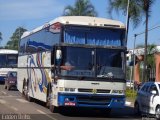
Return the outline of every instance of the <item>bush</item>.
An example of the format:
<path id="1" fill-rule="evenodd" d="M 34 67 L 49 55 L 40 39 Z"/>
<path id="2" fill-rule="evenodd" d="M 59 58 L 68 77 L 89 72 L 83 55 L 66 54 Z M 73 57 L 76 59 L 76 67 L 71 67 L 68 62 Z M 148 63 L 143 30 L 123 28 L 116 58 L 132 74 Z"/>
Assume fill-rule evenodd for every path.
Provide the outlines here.
<path id="1" fill-rule="evenodd" d="M 126 89 L 125 95 L 127 96 L 125 97 L 132 98 L 136 98 L 137 94 L 137 91 L 132 89 Z"/>

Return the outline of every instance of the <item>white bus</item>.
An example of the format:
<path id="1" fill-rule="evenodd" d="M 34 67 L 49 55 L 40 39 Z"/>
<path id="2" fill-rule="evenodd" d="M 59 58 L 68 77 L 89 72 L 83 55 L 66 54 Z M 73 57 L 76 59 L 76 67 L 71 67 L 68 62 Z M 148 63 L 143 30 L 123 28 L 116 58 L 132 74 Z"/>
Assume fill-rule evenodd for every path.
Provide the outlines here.
<path id="1" fill-rule="evenodd" d="M 9 71 L 17 71 L 17 65 L 18 51 L 16 50 L 4 49 L 0 49 L 0 82 L 4 82 L 6 75 L 8 72 Z"/>
<path id="2" fill-rule="evenodd" d="M 114 108 L 123 108 L 125 101 L 125 96 L 124 92 L 125 88 L 125 66 L 126 62 L 125 57 L 126 50 L 125 35 L 125 28 L 124 24 L 118 21 L 101 18 L 94 17 L 70 16 L 64 17 L 59 17 L 50 22 L 31 31 L 26 32 L 22 35 L 19 48 L 18 65 L 18 90 L 24 94 L 29 101 L 33 98 L 46 102 L 52 112 L 56 112 L 60 107 L 88 107 L 105 109 L 107 112 Z"/>

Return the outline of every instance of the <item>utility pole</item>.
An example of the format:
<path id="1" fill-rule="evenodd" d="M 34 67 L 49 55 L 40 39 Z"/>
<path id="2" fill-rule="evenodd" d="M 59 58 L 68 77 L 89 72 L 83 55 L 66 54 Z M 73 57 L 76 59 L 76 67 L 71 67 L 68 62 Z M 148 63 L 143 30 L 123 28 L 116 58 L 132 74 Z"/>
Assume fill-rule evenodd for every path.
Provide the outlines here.
<path id="1" fill-rule="evenodd" d="M 1 48 L 2 37 L 2 33 L 0 31 L 0 46 Z"/>
<path id="2" fill-rule="evenodd" d="M 130 0 L 128 0 L 127 9 L 126 22 L 126 29 L 125 40 L 125 44 L 127 44 L 128 37 L 128 33 L 129 23 L 129 12 Z"/>

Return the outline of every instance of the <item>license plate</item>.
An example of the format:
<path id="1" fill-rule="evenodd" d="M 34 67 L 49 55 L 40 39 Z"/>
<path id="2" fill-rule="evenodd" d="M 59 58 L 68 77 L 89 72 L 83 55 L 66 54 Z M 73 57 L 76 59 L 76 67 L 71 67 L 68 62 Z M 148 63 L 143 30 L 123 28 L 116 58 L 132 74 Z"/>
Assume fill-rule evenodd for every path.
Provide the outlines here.
<path id="1" fill-rule="evenodd" d="M 66 101 L 65 106 L 74 106 L 77 105 L 73 102 L 67 102 Z"/>

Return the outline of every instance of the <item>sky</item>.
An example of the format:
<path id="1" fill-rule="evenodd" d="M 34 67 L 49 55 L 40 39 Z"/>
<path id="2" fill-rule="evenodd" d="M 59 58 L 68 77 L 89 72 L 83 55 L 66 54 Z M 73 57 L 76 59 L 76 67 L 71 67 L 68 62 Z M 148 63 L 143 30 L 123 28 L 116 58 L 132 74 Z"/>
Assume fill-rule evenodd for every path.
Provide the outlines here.
<path id="1" fill-rule="evenodd" d="M 3 39 L 0 46 L 4 46 L 10 39 L 10 38 L 14 32 L 18 27 L 22 27 L 30 31 L 31 30 L 48 22 L 56 18 L 57 17 L 62 16 L 64 8 L 68 5 L 74 5 L 75 1 L 76 0 L 0 0 L 0 32 L 2 33 L 2 37 Z M 156 0 L 153 6 L 152 7 L 149 20 L 149 29 L 153 28 L 157 26 L 160 26 L 160 9 L 159 4 L 160 6 L 160 0 Z M 98 14 L 98 17 L 106 18 L 110 18 L 109 14 L 107 12 L 108 4 L 108 0 L 90 0 L 90 1 L 94 6 Z M 138 34 L 145 31 L 145 19 L 142 19 L 142 21 L 140 25 L 135 29 L 134 30 L 131 23 L 130 26 L 127 45 L 128 49 L 132 49 L 133 48 L 134 38 L 134 34 Z M 160 45 L 160 27 L 157 27 L 157 28 L 151 31 L 149 31 L 148 38 L 148 42 L 149 44 L 153 44 Z M 114 12 L 113 13 L 112 18 L 116 20 L 118 20 L 126 24 L 126 18 L 122 13 L 118 14 Z M 143 44 L 144 44 L 144 34 L 136 36 L 136 45 Z"/>

